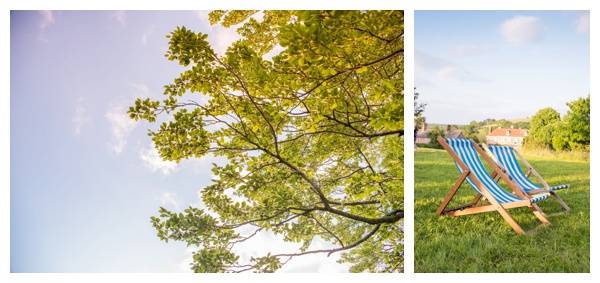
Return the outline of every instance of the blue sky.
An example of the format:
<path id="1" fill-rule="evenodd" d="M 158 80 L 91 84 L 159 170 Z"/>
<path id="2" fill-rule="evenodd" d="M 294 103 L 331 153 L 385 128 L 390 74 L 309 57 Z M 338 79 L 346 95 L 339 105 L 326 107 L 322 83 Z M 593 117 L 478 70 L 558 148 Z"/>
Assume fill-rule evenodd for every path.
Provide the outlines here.
<path id="1" fill-rule="evenodd" d="M 168 44 L 167 34 L 180 25 L 207 34 L 217 52 L 222 52 L 238 36 L 234 31 L 208 25 L 207 11 L 11 11 L 10 16 L 11 41 L 10 146 L 10 272 L 188 272 L 192 249 L 187 249 L 184 243 L 164 243 L 157 238 L 148 218 L 156 214 L 160 205 L 179 212 L 189 205 L 202 207 L 197 193 L 210 182 L 212 162 L 223 162 L 210 156 L 180 163 L 162 162 L 153 148 L 146 131 L 159 125 L 132 121 L 125 112 L 137 97 L 161 98 L 164 85 L 170 83 L 184 68 L 164 57 Z M 292 261 L 282 272 L 345 272 L 348 266 L 335 264 L 336 256 L 329 258 L 323 255 Z M 268 248 L 283 249 L 271 235 L 265 235 L 249 246 L 242 256 L 259 255 Z"/>
<path id="2" fill-rule="evenodd" d="M 517 10 L 495 11 L 416 11 L 414 15 L 415 87 L 420 95 L 419 101 L 427 104 L 424 115 L 429 123 L 467 124 L 474 120 L 481 121 L 487 118 L 500 119 L 513 119 L 531 117 L 540 109 L 551 107 L 564 115 L 568 109 L 566 103 L 588 95 L 590 91 L 590 11 L 521 11 Z"/>

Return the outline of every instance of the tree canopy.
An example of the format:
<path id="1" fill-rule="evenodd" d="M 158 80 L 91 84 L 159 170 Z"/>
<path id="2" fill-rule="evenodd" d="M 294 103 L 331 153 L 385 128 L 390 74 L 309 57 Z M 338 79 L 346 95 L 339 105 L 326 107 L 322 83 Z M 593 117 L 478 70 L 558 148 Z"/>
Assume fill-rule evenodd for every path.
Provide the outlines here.
<path id="1" fill-rule="evenodd" d="M 539 110 L 532 118 L 531 123 L 531 134 L 524 139 L 525 145 L 529 147 L 543 147 L 559 151 L 576 150 L 585 151 L 589 150 L 590 140 L 590 97 L 588 93 L 587 98 L 581 98 L 565 103 L 569 108 L 565 116 L 561 118 L 559 113 L 550 107 Z"/>
<path id="2" fill-rule="evenodd" d="M 179 241 L 199 247 L 193 258 L 192 269 L 196 272 L 274 272 L 291 259 L 305 254 L 342 252 L 341 261 L 351 263 L 353 272 L 401 272 L 403 268 L 403 140 L 404 116 L 403 77 L 403 11 L 263 11 L 261 21 L 253 17 L 258 11 L 212 11 L 209 16 L 211 23 L 228 27 L 242 23 L 238 31 L 243 37 L 231 45 L 221 57 L 211 47 L 205 35 L 180 26 L 167 36 L 170 40 L 166 57 L 189 68 L 165 88 L 165 100 L 138 99 L 128 112 L 131 118 L 155 122 L 159 115 L 169 118 L 149 134 L 162 158 L 175 161 L 211 154 L 226 157 L 227 165 L 214 165 L 212 183 L 200 190 L 204 207 L 189 207 L 183 212 L 173 212 L 161 207 L 158 215 L 150 218 L 161 239 Z M 284 254 L 270 253 L 245 260 L 234 252 L 234 247 L 264 231 L 279 235 L 283 241 L 301 243 L 298 252 Z M 315 238 L 335 245 L 330 249 L 314 249 L 311 244 Z M 271 58 L 269 52 L 283 50 Z"/>
<path id="3" fill-rule="evenodd" d="M 538 110 L 535 115 L 532 116 L 530 123 L 531 127 L 530 130 L 530 134 L 524 138 L 524 143 L 530 146 L 541 147 L 546 147 L 551 148 L 552 138 L 557 128 L 555 124 L 559 122 L 561 118 L 559 113 L 551 107 L 548 107 L 543 109 Z"/>
<path id="4" fill-rule="evenodd" d="M 587 98 L 580 98 L 574 101 L 566 103 L 569 109 L 564 118 L 567 127 L 569 132 L 569 140 L 571 144 L 575 143 L 585 148 L 590 145 L 590 137 L 591 133 L 590 126 L 590 95 L 588 94 Z M 575 147 L 573 144 L 571 147 Z"/>
<path id="5" fill-rule="evenodd" d="M 417 102 L 419 95 L 415 87 L 414 92 L 414 119 L 416 124 L 419 125 L 424 123 L 426 119 L 423 115 L 424 110 L 425 112 L 425 106 L 428 104 Z"/>

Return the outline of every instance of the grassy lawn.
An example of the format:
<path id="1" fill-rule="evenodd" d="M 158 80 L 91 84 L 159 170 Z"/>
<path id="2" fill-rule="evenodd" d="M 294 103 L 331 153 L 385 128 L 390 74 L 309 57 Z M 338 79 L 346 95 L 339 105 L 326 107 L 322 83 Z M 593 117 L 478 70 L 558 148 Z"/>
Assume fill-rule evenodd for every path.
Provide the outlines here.
<path id="1" fill-rule="evenodd" d="M 569 183 L 571 188 L 559 191 L 558 194 L 572 210 L 563 214 L 564 210 L 557 201 L 550 198 L 537 203 L 544 212 L 551 225 L 542 227 L 530 235 L 517 235 L 497 211 L 456 217 L 444 216 L 436 216 L 435 211 L 460 175 L 452 159 L 445 150 L 439 150 L 422 148 L 415 153 L 414 178 L 415 243 L 414 266 L 415 273 L 433 273 L 442 272 L 457 273 L 480 272 L 509 273 L 590 273 L 590 163 L 582 161 L 568 161 L 527 155 L 523 156 L 551 186 Z M 528 208 L 515 208 L 507 211 L 526 232 L 541 223 Z M 449 207 L 469 203 L 475 195 L 475 191 L 465 182 L 454 197 Z"/>

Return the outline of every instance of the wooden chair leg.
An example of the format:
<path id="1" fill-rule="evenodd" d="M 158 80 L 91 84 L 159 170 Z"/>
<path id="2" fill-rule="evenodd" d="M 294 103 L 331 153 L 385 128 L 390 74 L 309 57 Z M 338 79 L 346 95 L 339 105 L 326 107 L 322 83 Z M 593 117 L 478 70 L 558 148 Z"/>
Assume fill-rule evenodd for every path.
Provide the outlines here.
<path id="1" fill-rule="evenodd" d="M 436 215 L 441 215 L 444 211 L 448 205 L 451 200 L 454 196 L 461 185 L 464 181 L 466 177 L 469 173 L 469 171 L 464 171 L 457 180 L 452 188 L 444 199 L 442 203 L 436 212 Z"/>
<path id="2" fill-rule="evenodd" d="M 551 196 L 557 200 L 566 211 L 567 212 L 571 211 L 570 210 L 569 206 L 558 196 L 555 192 L 551 191 Z"/>
<path id="3" fill-rule="evenodd" d="M 506 209 L 501 206 L 496 210 L 501 214 L 501 216 L 504 218 L 517 234 L 525 234 L 525 232 L 515 220 L 510 216 L 506 210 Z"/>

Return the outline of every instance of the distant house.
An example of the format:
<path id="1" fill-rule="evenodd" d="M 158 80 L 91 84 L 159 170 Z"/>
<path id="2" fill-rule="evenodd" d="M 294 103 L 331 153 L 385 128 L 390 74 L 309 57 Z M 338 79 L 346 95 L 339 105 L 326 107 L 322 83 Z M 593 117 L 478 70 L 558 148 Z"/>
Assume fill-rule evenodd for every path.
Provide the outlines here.
<path id="1" fill-rule="evenodd" d="M 518 147 L 523 144 L 523 140 L 529 133 L 529 129 L 514 129 L 511 125 L 511 128 L 504 129 L 500 127 L 492 131 L 490 126 L 490 131 L 486 138 L 486 144 L 494 144 L 509 145 Z"/>
<path id="2" fill-rule="evenodd" d="M 432 130 L 427 128 L 427 123 L 423 123 L 422 127 L 418 130 L 417 134 L 416 143 L 420 144 L 424 144 L 429 143 L 430 139 L 427 135 Z M 445 131 L 446 137 L 451 138 L 465 139 L 465 137 L 462 131 L 460 130 L 451 130 L 451 126 L 447 124 Z"/>

